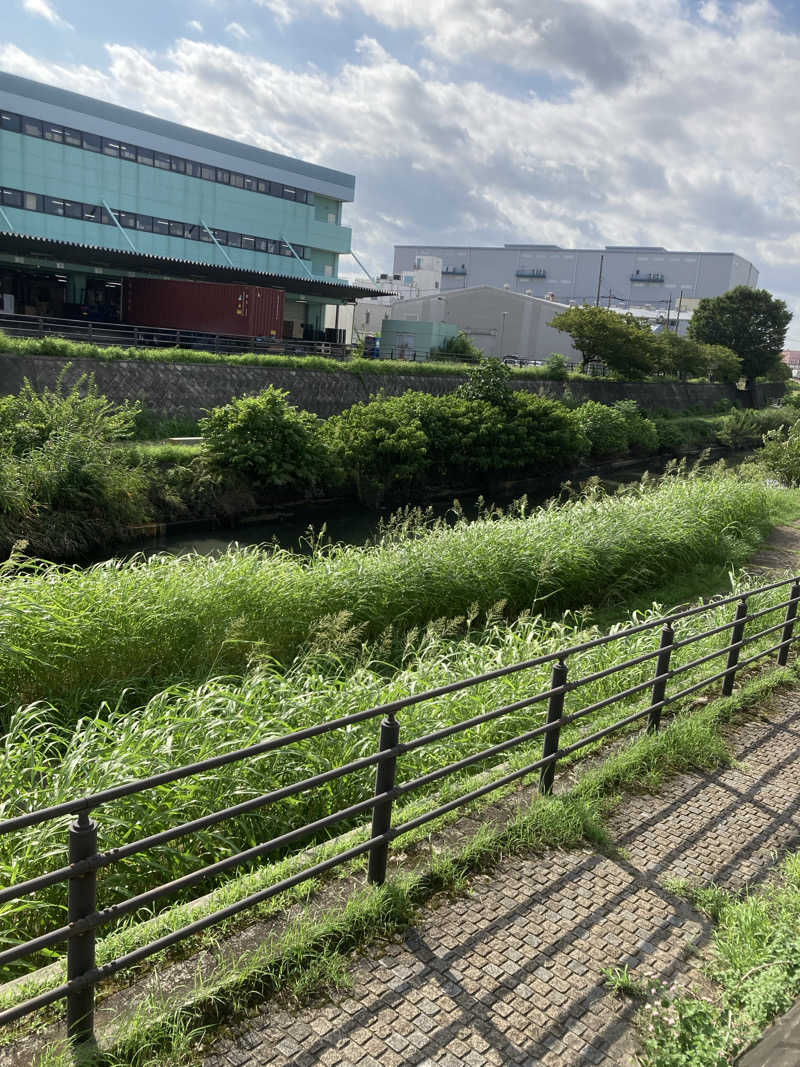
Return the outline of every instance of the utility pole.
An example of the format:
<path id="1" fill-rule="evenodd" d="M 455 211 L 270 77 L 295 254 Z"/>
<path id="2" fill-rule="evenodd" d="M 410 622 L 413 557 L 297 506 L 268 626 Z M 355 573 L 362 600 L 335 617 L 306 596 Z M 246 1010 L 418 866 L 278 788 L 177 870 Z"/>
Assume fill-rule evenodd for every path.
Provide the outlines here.
<path id="1" fill-rule="evenodd" d="M 600 296 L 604 259 L 604 254 L 601 254 L 600 259 L 600 263 L 595 306 L 599 306 L 600 300 Z"/>
<path id="2" fill-rule="evenodd" d="M 679 332 L 680 318 L 682 303 L 682 298 L 684 290 L 681 287 L 680 291 L 677 312 L 675 331 L 677 335 Z"/>
<path id="3" fill-rule="evenodd" d="M 671 307 L 671 294 L 669 294 L 666 321 L 666 329 L 668 333 L 670 329 Z"/>

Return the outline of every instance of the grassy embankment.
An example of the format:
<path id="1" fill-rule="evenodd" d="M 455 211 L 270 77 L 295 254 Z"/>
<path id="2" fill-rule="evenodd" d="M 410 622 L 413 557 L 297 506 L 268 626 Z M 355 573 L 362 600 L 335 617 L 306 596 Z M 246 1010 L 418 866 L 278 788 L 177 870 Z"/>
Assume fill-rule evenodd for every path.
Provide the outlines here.
<path id="1" fill-rule="evenodd" d="M 525 518 L 506 517 L 428 531 L 368 549 L 336 549 L 303 562 L 285 553 L 232 552 L 218 560 L 188 557 L 67 571 L 48 568 L 4 579 L 0 681 L 10 705 L 44 702 L 14 712 L 5 742 L 1 813 L 17 811 L 20 797 L 32 808 L 196 759 L 548 651 L 578 640 L 575 620 L 559 618 L 564 610 L 608 605 L 667 581 L 678 567 L 688 574 L 741 562 L 781 511 L 796 507 L 796 495 L 713 473 L 693 478 L 667 477 L 662 485 L 540 510 Z M 375 750 L 374 722 L 264 758 L 111 805 L 101 813 L 101 844 L 119 844 Z M 103 872 L 100 892 L 107 903 L 351 802 L 364 794 L 369 772 L 187 839 L 183 847 L 169 846 Z M 410 710 L 401 717 L 406 740 L 547 687 L 549 671 L 542 668 Z M 541 717 L 528 710 L 404 757 L 402 773 L 406 779 L 531 728 Z M 63 827 L 34 828 L 3 842 L 3 876 L 14 882 L 63 859 Z M 63 894 L 58 890 L 3 909 L 4 941 L 29 936 L 59 920 Z M 612 679 L 601 679 L 570 698 L 585 704 L 652 675 L 649 662 Z M 572 665 L 575 672 L 599 670 L 623 653 L 617 648 L 589 651 Z M 621 716 L 615 707 L 568 729 L 565 742 Z M 507 624 L 498 613 L 484 619 L 498 601 L 510 617 L 531 608 L 547 612 L 555 622 L 526 616 Z M 653 646 L 651 633 L 626 644 L 629 656 Z M 681 651 L 685 662 L 704 653 L 705 641 Z M 472 627 L 439 621 L 458 615 L 472 617 Z M 530 761 L 531 751 L 518 751 L 511 760 Z"/>

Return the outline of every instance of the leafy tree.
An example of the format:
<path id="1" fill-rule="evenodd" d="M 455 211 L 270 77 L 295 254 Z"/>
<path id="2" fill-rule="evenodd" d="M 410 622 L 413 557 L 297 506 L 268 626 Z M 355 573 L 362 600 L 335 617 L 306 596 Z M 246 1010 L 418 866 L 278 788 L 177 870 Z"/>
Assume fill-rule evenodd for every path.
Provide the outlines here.
<path id="1" fill-rule="evenodd" d="M 569 333 L 575 346 L 582 355 L 582 370 L 594 361 L 603 362 L 617 376 L 629 379 L 643 379 L 654 371 L 653 336 L 648 325 L 640 323 L 631 313 L 620 314 L 605 308 L 586 305 L 582 307 L 572 307 L 554 316 L 550 323 L 553 328 Z"/>
<path id="2" fill-rule="evenodd" d="M 737 286 L 718 297 L 701 299 L 689 325 L 689 336 L 693 339 L 708 344 L 726 346 L 742 359 L 742 373 L 750 384 L 758 376 L 769 375 L 779 363 L 789 323 L 792 316 L 785 302 L 772 296 L 767 290 L 758 290 L 745 286 Z"/>
<path id="3" fill-rule="evenodd" d="M 705 356 L 707 368 L 706 372 L 709 379 L 716 382 L 733 383 L 738 381 L 742 374 L 742 358 L 729 348 L 722 345 L 710 344 L 702 345 Z"/>
<path id="4" fill-rule="evenodd" d="M 652 339 L 655 364 L 660 372 L 685 377 L 705 377 L 708 371 L 708 359 L 703 344 L 668 331 L 659 334 L 653 335 Z"/>

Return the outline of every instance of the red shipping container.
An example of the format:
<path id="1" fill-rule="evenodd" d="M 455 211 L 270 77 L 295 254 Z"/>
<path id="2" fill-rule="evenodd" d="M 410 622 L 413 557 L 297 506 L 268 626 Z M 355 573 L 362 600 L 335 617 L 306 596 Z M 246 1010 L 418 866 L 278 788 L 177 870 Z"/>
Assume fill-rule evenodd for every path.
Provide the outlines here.
<path id="1" fill-rule="evenodd" d="M 235 283 L 213 283 L 176 280 L 130 278 L 125 280 L 125 321 L 136 325 L 239 335 L 249 337 L 282 337 L 285 295 L 283 290 Z"/>

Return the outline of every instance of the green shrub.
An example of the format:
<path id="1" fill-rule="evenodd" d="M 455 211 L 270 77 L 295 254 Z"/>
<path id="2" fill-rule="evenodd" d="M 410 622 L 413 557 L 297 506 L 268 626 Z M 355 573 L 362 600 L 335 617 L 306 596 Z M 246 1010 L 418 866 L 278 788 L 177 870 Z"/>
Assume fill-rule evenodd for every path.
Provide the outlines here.
<path id="1" fill-rule="evenodd" d="M 483 358 L 477 366 L 469 370 L 467 377 L 467 382 L 459 387 L 459 394 L 470 399 L 477 399 L 486 401 L 498 407 L 510 406 L 512 392 L 511 381 L 512 373 L 510 368 L 495 358 Z"/>
<path id="2" fill-rule="evenodd" d="M 235 471 L 268 486 L 281 486 L 289 484 L 312 485 L 319 481 L 328 465 L 326 452 L 317 417 L 310 412 L 302 411 L 287 402 L 288 392 L 271 386 L 258 395 L 241 397 L 213 410 L 199 425 L 204 439 L 204 452 L 212 468 Z"/>
<path id="3" fill-rule="evenodd" d="M 800 486 L 800 422 L 796 422 L 788 430 L 784 428 L 771 430 L 764 435 L 763 446 L 756 454 L 757 463 L 787 486 Z"/>
<path id="4" fill-rule="evenodd" d="M 636 402 L 631 399 L 615 402 L 614 409 L 623 415 L 626 424 L 628 448 L 631 452 L 647 455 L 653 454 L 658 450 L 659 444 L 658 432 L 654 423 L 640 411 Z"/>
<path id="5" fill-rule="evenodd" d="M 625 415 L 614 408 L 592 401 L 587 401 L 575 409 L 571 414 L 578 431 L 588 440 L 590 456 L 606 456 L 614 454 L 624 454 L 628 452 L 628 428 Z"/>
<path id="6" fill-rule="evenodd" d="M 399 483 L 407 485 L 429 466 L 429 442 L 420 419 L 408 411 L 412 399 L 406 394 L 399 398 L 380 395 L 372 398 L 369 402 L 356 404 L 341 414 L 330 418 L 324 423 L 323 437 L 327 446 L 355 487 L 360 499 L 376 503 L 391 485 Z"/>
<path id="7" fill-rule="evenodd" d="M 657 435 L 657 441 L 659 450 L 664 452 L 677 453 L 684 447 L 684 436 L 679 425 L 674 421 L 662 418 L 653 419 Z"/>
<path id="8" fill-rule="evenodd" d="M 547 359 L 544 364 L 544 368 L 545 376 L 551 380 L 567 380 L 569 371 L 565 357 L 559 353 L 552 353 Z"/>
<path id="9" fill-rule="evenodd" d="M 447 339 L 444 343 L 437 348 L 431 349 L 429 357 L 433 360 L 471 364 L 477 364 L 483 357 L 483 351 L 462 331 L 456 337 Z"/>
<path id="10" fill-rule="evenodd" d="M 771 407 L 758 410 L 747 409 L 743 410 L 735 410 L 721 419 L 717 433 L 717 438 L 722 444 L 732 448 L 752 448 L 761 444 L 763 436 L 768 432 L 792 425 L 799 415 L 790 407 L 783 407 Z"/>
<path id="11" fill-rule="evenodd" d="M 130 437 L 139 413 L 139 404 L 116 404 L 98 393 L 93 375 L 83 375 L 67 390 L 64 386 L 64 379 L 69 369 L 68 364 L 60 374 L 54 389 L 46 388 L 38 392 L 26 377 L 19 394 L 0 397 L 0 446 L 7 448 L 13 455 L 20 456 L 33 449 L 43 446 L 54 433 L 74 433 L 91 440 L 106 442 Z"/>

